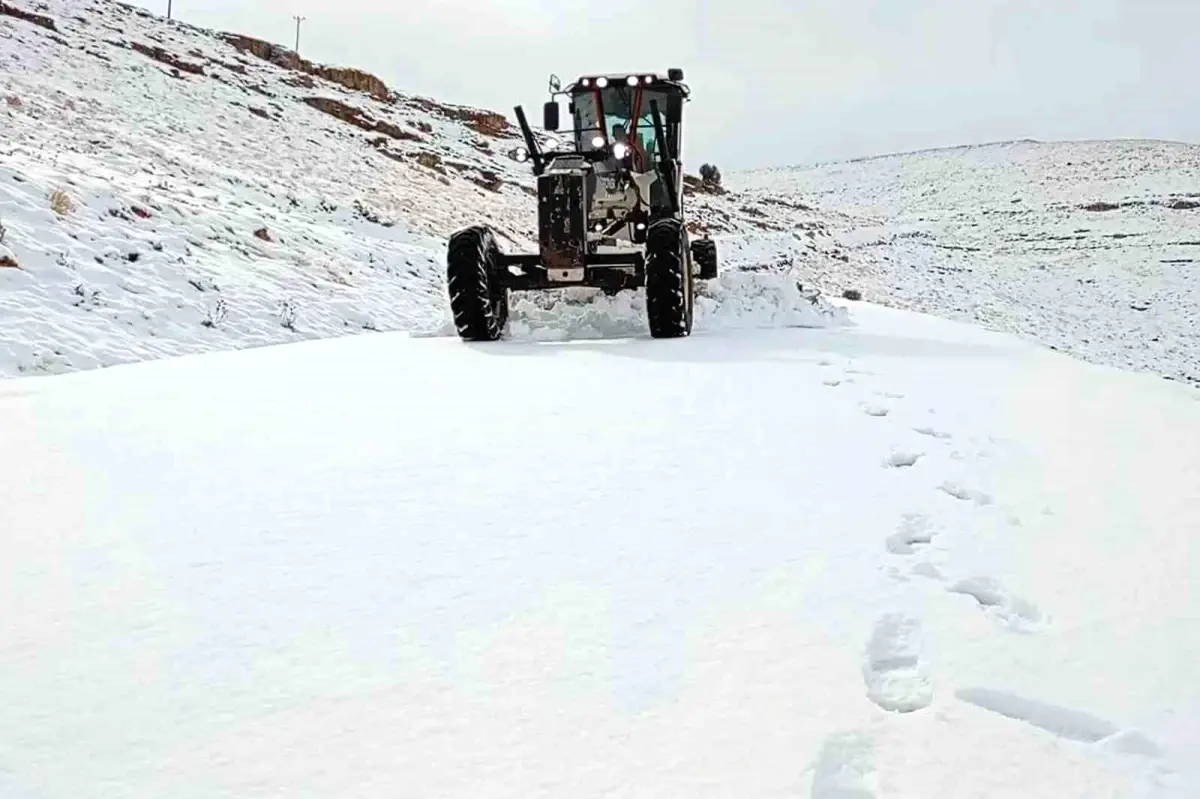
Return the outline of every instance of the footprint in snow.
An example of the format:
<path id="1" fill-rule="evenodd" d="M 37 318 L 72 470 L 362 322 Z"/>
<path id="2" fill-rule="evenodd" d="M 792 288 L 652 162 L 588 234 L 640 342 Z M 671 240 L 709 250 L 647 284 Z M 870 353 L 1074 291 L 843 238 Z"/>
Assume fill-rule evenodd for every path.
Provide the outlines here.
<path id="1" fill-rule="evenodd" d="M 863 673 L 869 699 L 885 711 L 906 713 L 926 708 L 931 704 L 933 695 L 932 684 L 921 655 L 921 627 L 919 619 L 899 613 L 885 614 L 878 620 L 866 649 Z"/>
<path id="2" fill-rule="evenodd" d="M 1009 593 L 994 578 L 977 576 L 959 580 L 946 589 L 952 593 L 972 597 L 978 604 L 994 621 L 1015 632 L 1031 632 L 1044 625 L 1046 620 L 1044 615 L 1034 603 Z"/>
<path id="3" fill-rule="evenodd" d="M 1002 716 L 1040 728 L 1062 739 L 1096 745 L 1118 753 L 1153 758 L 1162 757 L 1162 749 L 1152 740 L 1136 730 L 1122 730 L 1110 722 L 1086 712 L 1026 698 L 1004 691 L 980 687 L 960 688 L 955 694 L 958 699 Z"/>
<path id="4" fill-rule="evenodd" d="M 868 732 L 851 731 L 829 735 L 824 741 L 813 768 L 813 777 L 810 799 L 877 799 L 878 781 L 875 763 L 876 746 L 873 738 Z"/>
<path id="5" fill-rule="evenodd" d="M 890 409 L 880 405 L 868 404 L 863 406 L 864 413 L 869 416 L 876 417 L 885 417 L 890 413 Z"/>
<path id="6" fill-rule="evenodd" d="M 908 513 L 903 516 L 897 531 L 886 539 L 886 547 L 890 553 L 900 555 L 909 555 L 914 553 L 916 546 L 931 544 L 934 534 L 929 519 L 925 514 L 915 513 Z"/>
<path id="7" fill-rule="evenodd" d="M 935 564 L 923 561 L 915 564 L 910 571 L 912 575 L 938 581 L 944 580 L 944 576 Z"/>
<path id="8" fill-rule="evenodd" d="M 884 461 L 884 465 L 891 468 L 906 468 L 915 465 L 918 459 L 923 456 L 923 453 L 899 450 L 891 453 Z"/>
<path id="9" fill-rule="evenodd" d="M 952 438 L 951 434 L 934 429 L 934 428 L 925 426 L 913 428 L 914 432 L 924 436 L 942 440 L 948 440 Z"/>
<path id="10" fill-rule="evenodd" d="M 991 496 L 985 492 L 975 489 L 969 489 L 957 483 L 950 481 L 946 481 L 937 488 L 945 493 L 961 501 L 972 501 L 981 506 L 993 504 L 994 500 Z"/>

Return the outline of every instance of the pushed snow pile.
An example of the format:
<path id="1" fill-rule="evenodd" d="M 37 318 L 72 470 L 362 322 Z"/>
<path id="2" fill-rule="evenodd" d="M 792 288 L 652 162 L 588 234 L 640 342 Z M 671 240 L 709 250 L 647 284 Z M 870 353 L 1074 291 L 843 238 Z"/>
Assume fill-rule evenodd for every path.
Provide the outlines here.
<path id="1" fill-rule="evenodd" d="M 732 272 L 719 276 L 716 280 L 699 283 L 695 305 L 694 332 L 756 328 L 825 327 L 848 323 L 848 313 L 814 293 L 803 291 L 793 276 L 782 274 Z M 514 293 L 510 309 L 509 337 L 515 339 L 556 340 L 618 337 L 648 335 L 644 291 L 628 291 L 608 296 L 599 291 L 563 291 L 541 293 Z"/>
<path id="2" fill-rule="evenodd" d="M 1191 390 L 1145 376 L 1115 373 L 981 331 L 864 304 L 852 326 L 750 331 L 661 342 L 641 339 L 464 346 L 456 340 L 370 335 L 0 383 L 0 710 L 0 796 L 45 799 L 355 797 L 597 799 L 601 797 L 776 798 L 1194 799 L 1200 779 L 1200 652 L 1197 527 L 1200 516 L 1200 404 Z"/>

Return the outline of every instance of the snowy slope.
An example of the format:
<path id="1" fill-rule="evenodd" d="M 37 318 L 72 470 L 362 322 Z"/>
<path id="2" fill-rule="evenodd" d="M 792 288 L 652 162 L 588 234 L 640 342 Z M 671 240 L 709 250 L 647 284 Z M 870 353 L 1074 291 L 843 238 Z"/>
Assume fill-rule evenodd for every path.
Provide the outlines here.
<path id="1" fill-rule="evenodd" d="M 1200 145 L 1150 141 L 1044 143 L 1023 141 L 890 156 L 807 168 L 773 169 L 729 176 L 728 183 L 750 201 L 799 199 L 817 208 L 832 225 L 850 260 L 831 264 L 842 281 L 855 283 L 869 300 L 981 324 L 993 329 L 1013 332 L 1097 363 L 1150 372 L 1200 385 Z"/>
<path id="2" fill-rule="evenodd" d="M 497 342 L 493 347 L 382 334 L 161 361 L 0 384 L 0 538 L 0 796 L 45 799 L 169 796 L 722 797 L 1076 799 L 1195 796 L 1200 728 L 1200 563 L 1194 541 L 1200 510 L 1200 405 L 1189 388 L 1098 368 L 997 335 L 898 311 L 856 305 L 854 327 L 698 334 L 682 341 Z"/>
<path id="3" fill-rule="evenodd" d="M 444 239 L 454 228 L 483 220 L 495 225 L 506 247 L 531 250 L 536 211 L 530 170 L 506 155 L 519 142 L 515 127 L 496 114 L 393 91 L 363 72 L 341 77 L 270 44 L 192 27 L 108 0 L 52 0 L 41 5 L 4 3 L 26 16 L 0 15 L 0 221 L 4 229 L 0 266 L 0 376 L 62 372 L 166 356 L 368 331 L 450 332 L 443 277 Z M 807 263 L 833 258 L 824 224 L 811 213 L 770 226 L 719 197 L 698 195 L 693 202 L 698 223 L 719 235 L 726 265 L 795 273 Z M 794 274 L 786 281 L 757 278 L 748 297 L 741 277 L 712 285 L 714 300 L 736 295 L 733 317 L 798 280 Z M 536 298 L 515 309 L 514 334 L 543 318 Z M 602 299 L 586 313 L 607 319 L 623 311 L 629 297 L 615 304 Z M 581 310 L 573 303 L 551 332 L 561 336 Z M 538 92 L 513 101 L 535 102 Z"/>

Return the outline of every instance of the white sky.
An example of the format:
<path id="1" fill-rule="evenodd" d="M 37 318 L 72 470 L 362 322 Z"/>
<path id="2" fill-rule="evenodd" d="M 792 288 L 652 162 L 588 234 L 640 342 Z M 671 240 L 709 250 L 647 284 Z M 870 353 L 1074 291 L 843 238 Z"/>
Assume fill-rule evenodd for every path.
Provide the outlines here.
<path id="1" fill-rule="evenodd" d="M 549 72 L 568 80 L 584 73 L 683 67 L 693 92 L 685 150 L 688 162 L 712 161 L 726 169 L 781 165 L 1016 138 L 1067 139 L 1135 137 L 1200 140 L 1200 0 L 725 0 L 719 3 L 693 0 L 404 0 L 395 3 L 378 0 L 174 0 L 176 17 L 201 26 L 241 32 L 292 46 L 295 14 L 304 15 L 300 52 L 310 60 L 365 68 L 397 89 L 508 113 L 519 102 L 538 120 Z M 167 0 L 135 0 L 141 5 L 164 14 Z"/>

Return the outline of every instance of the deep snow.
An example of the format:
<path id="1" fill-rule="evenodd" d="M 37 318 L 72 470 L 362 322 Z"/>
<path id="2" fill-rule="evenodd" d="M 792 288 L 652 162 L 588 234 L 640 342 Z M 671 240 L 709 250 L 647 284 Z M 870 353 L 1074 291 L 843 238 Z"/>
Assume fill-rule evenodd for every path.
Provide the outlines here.
<path id="1" fill-rule="evenodd" d="M 6 543 L 0 578 L 0 795 L 30 797 L 433 795 L 539 796 L 1071 797 L 1184 797 L 1194 795 L 1200 728 L 1200 604 L 1194 536 L 1200 514 L 1200 406 L 1193 391 L 1150 377 L 1122 374 L 949 322 L 859 304 L 850 327 L 702 332 L 687 340 L 507 341 L 483 346 L 387 334 L 190 357 L 0 384 L 0 527 Z"/>

